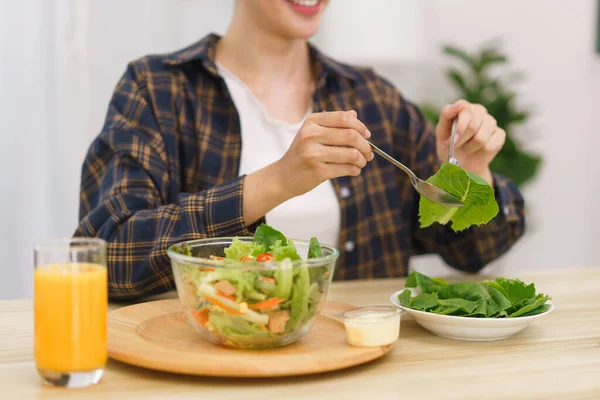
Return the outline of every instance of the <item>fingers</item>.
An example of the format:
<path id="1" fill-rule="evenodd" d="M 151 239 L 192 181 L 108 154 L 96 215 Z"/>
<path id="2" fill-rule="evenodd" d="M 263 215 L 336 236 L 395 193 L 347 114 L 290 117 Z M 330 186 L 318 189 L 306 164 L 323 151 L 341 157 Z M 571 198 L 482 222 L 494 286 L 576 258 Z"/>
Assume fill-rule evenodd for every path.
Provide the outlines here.
<path id="1" fill-rule="evenodd" d="M 459 148 L 461 147 L 470 140 L 478 133 L 482 126 L 485 118 L 487 115 L 487 110 L 482 105 L 470 105 L 458 114 L 457 129 L 458 138 L 456 142 L 456 147 Z"/>
<path id="2" fill-rule="evenodd" d="M 360 133 L 365 138 L 369 138 L 371 135 L 367 128 L 357 117 L 357 113 L 353 110 L 349 111 L 323 112 L 313 114 L 308 117 L 306 121 L 323 127 L 338 128 L 346 128 L 353 129 Z"/>
<path id="3" fill-rule="evenodd" d="M 325 168 L 325 173 L 326 179 L 332 179 L 337 178 L 343 176 L 359 176 L 361 172 L 361 168 L 357 167 L 356 165 L 350 164 L 328 164 Z"/>
<path id="4" fill-rule="evenodd" d="M 496 122 L 494 118 L 490 116 L 486 116 L 482 122 L 481 126 L 477 132 L 462 146 L 462 149 L 465 153 L 470 154 L 477 152 L 481 149 L 487 144 L 495 130 L 498 129 Z"/>
<path id="5" fill-rule="evenodd" d="M 374 156 L 370 145 L 365 139 L 372 135 L 367 128 L 357 117 L 356 111 L 324 112 L 313 114 L 307 118 L 297 137 L 300 150 L 301 157 L 317 168 L 319 176 L 325 179 L 330 179 L 342 176 L 359 176 L 361 171 Z"/>
<path id="6" fill-rule="evenodd" d="M 460 100 L 455 103 L 451 105 L 447 105 L 443 107 L 441 112 L 439 121 L 436 130 L 436 135 L 439 140 L 445 140 L 449 139 L 451 133 L 451 129 L 454 118 L 458 116 L 461 111 L 469 106 L 469 103 L 463 100 Z"/>
<path id="7" fill-rule="evenodd" d="M 332 164 L 350 164 L 362 169 L 366 166 L 368 160 L 358 149 L 349 147 L 323 146 L 318 153 L 316 160 L 319 161 Z"/>
<path id="8" fill-rule="evenodd" d="M 456 121 L 457 139 L 454 147 L 463 166 L 468 164 L 471 171 L 487 171 L 487 175 L 491 176 L 489 172 L 489 163 L 501 149 L 506 139 L 506 132 L 497 126 L 497 121 L 489 114 L 484 106 L 477 104 L 471 104 L 465 100 L 460 100 L 454 104 L 444 107 L 440 115 L 440 121 L 436 129 L 436 136 L 437 154 L 441 161 L 447 159 L 453 122 Z M 484 177 L 490 183 L 491 178 Z"/>
<path id="9" fill-rule="evenodd" d="M 317 139 L 318 142 L 329 146 L 342 146 L 354 148 L 361 152 L 364 157 L 370 162 L 374 157 L 371 147 L 359 132 L 353 129 L 327 128 L 319 127 L 320 136 Z"/>
<path id="10" fill-rule="evenodd" d="M 485 153 L 497 154 L 502 148 L 505 142 L 506 138 L 506 133 L 502 128 L 498 128 L 494 130 L 489 139 L 480 150 L 487 152 Z"/>

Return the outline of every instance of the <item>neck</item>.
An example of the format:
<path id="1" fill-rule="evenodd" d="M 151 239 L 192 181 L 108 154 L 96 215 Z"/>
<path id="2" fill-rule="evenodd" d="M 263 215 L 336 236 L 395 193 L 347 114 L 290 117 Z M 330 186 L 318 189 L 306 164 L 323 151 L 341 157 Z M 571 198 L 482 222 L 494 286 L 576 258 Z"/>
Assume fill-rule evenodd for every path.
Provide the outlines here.
<path id="1" fill-rule="evenodd" d="M 258 26 L 249 19 L 234 13 L 234 17 L 226 33 L 217 44 L 216 57 L 218 62 L 248 84 L 261 84 L 269 82 L 297 82 L 308 83 L 312 81 L 312 75 L 308 45 L 306 40 L 281 37 Z"/>

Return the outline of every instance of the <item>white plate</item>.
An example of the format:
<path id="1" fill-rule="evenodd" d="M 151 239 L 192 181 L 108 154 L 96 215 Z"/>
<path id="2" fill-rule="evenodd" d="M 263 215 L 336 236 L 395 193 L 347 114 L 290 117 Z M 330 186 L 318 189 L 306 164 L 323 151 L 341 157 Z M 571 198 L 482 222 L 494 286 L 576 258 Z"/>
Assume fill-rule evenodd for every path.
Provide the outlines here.
<path id="1" fill-rule="evenodd" d="M 442 337 L 459 340 L 476 341 L 486 341 L 501 340 L 509 337 L 521 331 L 533 321 L 538 318 L 546 315 L 552 311 L 554 307 L 551 301 L 546 302 L 551 306 L 549 310 L 541 314 L 526 317 L 506 318 L 475 318 L 443 315 L 420 311 L 405 307 L 399 304 L 398 296 L 404 289 L 393 293 L 390 299 L 393 304 L 402 309 L 412 316 L 417 323 L 434 334 Z M 418 289 L 408 288 L 414 296 L 420 292 Z"/>

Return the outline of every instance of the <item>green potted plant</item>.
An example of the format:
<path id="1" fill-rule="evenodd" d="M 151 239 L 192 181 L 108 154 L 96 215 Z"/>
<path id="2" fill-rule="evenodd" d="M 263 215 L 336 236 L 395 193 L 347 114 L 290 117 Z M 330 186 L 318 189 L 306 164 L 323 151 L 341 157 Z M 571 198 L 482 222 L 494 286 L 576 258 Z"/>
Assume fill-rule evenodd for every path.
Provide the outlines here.
<path id="1" fill-rule="evenodd" d="M 490 73 L 493 68 L 507 64 L 507 57 L 491 45 L 483 46 L 476 54 L 470 54 L 465 51 L 454 46 L 443 46 L 443 53 L 457 60 L 464 66 L 460 69 L 451 67 L 446 70 L 446 74 L 451 83 L 459 93 L 460 97 L 472 103 L 476 103 L 484 105 L 490 114 L 496 118 L 498 125 L 504 129 L 507 135 L 505 144 L 490 166 L 492 170 L 513 180 L 517 186 L 521 187 L 534 178 L 542 161 L 540 156 L 524 150 L 515 138 L 514 127 L 527 121 L 530 115 L 529 111 L 521 109 L 515 104 L 516 93 L 508 87 L 508 82 L 494 76 Z M 421 106 L 426 118 L 437 124 L 440 112 L 439 108 L 430 104 Z M 506 76 L 506 74 L 495 74 L 495 76 Z"/>

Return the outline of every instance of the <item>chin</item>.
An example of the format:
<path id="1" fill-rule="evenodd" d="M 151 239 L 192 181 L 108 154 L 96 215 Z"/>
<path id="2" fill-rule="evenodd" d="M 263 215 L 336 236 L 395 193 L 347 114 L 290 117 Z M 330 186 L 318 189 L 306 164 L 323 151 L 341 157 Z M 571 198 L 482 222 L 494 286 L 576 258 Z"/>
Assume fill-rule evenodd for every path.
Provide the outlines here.
<path id="1" fill-rule="evenodd" d="M 285 35 L 290 38 L 297 39 L 308 39 L 316 34 L 320 25 L 322 14 L 330 0 L 269 0 L 274 3 L 278 3 L 280 9 L 279 30 Z"/>

